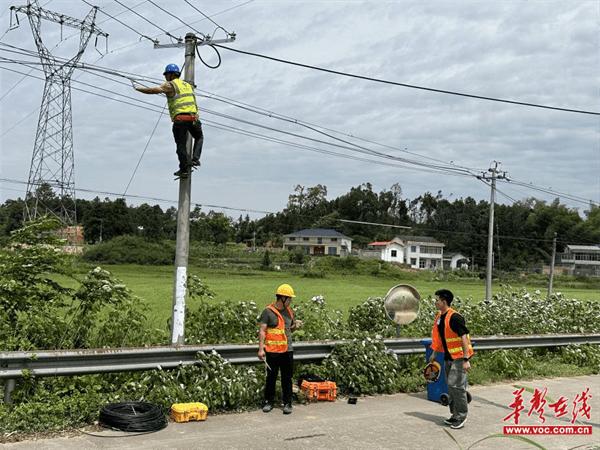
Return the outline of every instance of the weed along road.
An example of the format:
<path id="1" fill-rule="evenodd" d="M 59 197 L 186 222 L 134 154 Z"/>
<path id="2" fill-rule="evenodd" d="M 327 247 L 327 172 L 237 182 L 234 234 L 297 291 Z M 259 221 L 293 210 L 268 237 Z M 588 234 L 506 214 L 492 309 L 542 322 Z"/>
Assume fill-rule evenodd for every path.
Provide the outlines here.
<path id="1" fill-rule="evenodd" d="M 389 395 L 359 398 L 356 405 L 349 404 L 342 397 L 333 403 L 323 402 L 295 406 L 293 414 L 284 416 L 278 408 L 267 414 L 259 410 L 248 412 L 210 416 L 206 422 L 170 423 L 166 429 L 152 434 L 134 435 L 113 431 L 93 431 L 89 434 L 4 444 L 6 449 L 80 449 L 84 448 L 155 449 L 189 449 L 198 448 L 209 449 L 314 448 L 341 449 L 351 448 L 394 449 L 529 449 L 533 448 L 558 449 L 600 449 L 600 375 L 569 378 L 542 379 L 471 387 L 472 400 L 468 422 L 462 430 L 452 430 L 442 423 L 448 415 L 447 408 L 427 400 L 426 393 Z M 530 435 L 521 435 L 523 439 L 502 434 L 516 423 L 514 417 L 516 394 L 521 388 L 522 407 L 517 425 L 529 427 Z M 546 390 L 546 403 L 529 414 L 535 392 Z M 561 398 L 566 399 L 566 415 L 557 418 L 551 404 L 561 403 Z M 581 395 L 588 387 L 590 396 L 586 402 L 587 408 L 582 408 Z M 551 430 L 555 432 L 586 432 L 578 435 L 547 434 Z M 573 424 L 573 410 L 576 416 Z"/>

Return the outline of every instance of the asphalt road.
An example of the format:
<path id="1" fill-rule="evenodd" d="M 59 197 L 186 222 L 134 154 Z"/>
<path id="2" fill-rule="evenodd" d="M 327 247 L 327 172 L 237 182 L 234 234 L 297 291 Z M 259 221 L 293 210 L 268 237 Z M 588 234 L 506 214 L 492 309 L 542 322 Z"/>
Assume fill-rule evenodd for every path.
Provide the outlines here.
<path id="1" fill-rule="evenodd" d="M 544 425 L 571 426 L 573 400 L 587 388 L 592 397 L 588 401 L 590 420 L 580 414 L 575 425 L 591 426 L 592 434 L 561 436 L 540 435 L 527 437 L 543 448 L 552 449 L 600 449 L 600 376 L 579 377 L 539 380 L 470 388 L 473 397 L 467 424 L 462 430 L 452 430 L 443 424 L 443 419 L 449 416 L 447 408 L 427 400 L 425 393 L 405 394 L 359 398 L 357 405 L 350 405 L 343 398 L 333 403 L 320 403 L 294 406 L 294 413 L 286 417 L 278 408 L 267 414 L 260 411 L 210 416 L 206 422 L 172 423 L 160 432 L 133 436 L 113 431 L 101 431 L 97 436 L 81 435 L 6 444 L 1 447 L 8 449 L 168 449 L 263 449 L 267 448 L 288 449 L 460 449 L 531 449 L 536 447 L 531 443 L 511 438 L 496 436 L 503 433 L 503 426 L 513 424 L 502 420 L 514 410 L 508 406 L 515 400 L 515 385 L 541 390 L 547 388 Z M 523 405 L 526 409 L 522 410 L 519 425 L 542 425 L 536 414 L 527 415 L 533 394 L 526 390 L 523 394 Z M 567 398 L 568 414 L 557 419 L 548 405 L 561 397 Z"/>

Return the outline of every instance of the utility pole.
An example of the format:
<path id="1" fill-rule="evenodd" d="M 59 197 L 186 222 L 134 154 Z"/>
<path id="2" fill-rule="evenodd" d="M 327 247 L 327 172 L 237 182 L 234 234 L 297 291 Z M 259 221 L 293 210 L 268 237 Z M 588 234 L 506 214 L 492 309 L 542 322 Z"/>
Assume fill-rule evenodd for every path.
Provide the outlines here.
<path id="1" fill-rule="evenodd" d="M 553 281 L 555 264 L 556 250 L 557 237 L 557 233 L 556 232 L 554 233 L 553 244 L 552 257 L 550 270 L 549 281 L 548 287 L 547 300 L 550 300 L 552 294 L 553 288 Z"/>
<path id="2" fill-rule="evenodd" d="M 172 307 L 171 340 L 171 345 L 183 345 L 185 341 L 185 310 L 187 286 L 190 226 L 191 182 L 191 173 L 186 177 L 181 177 L 179 183 L 179 195 L 177 217 L 177 229 L 174 282 Z M 155 44 L 153 48 L 162 48 L 185 47 L 184 81 L 195 87 L 194 79 L 195 69 L 195 59 L 196 47 L 200 45 L 208 45 L 216 43 L 229 42 L 235 40 L 235 34 L 230 34 L 227 39 L 211 40 L 209 36 L 205 36 L 200 42 L 194 33 L 187 33 L 183 43 L 167 44 Z M 191 159 L 193 137 L 188 134 L 186 149 L 188 162 Z"/>
<path id="3" fill-rule="evenodd" d="M 253 241 L 252 251 L 255 252 L 256 250 L 256 231 L 253 231 L 253 236 L 252 243 Z"/>
<path id="4" fill-rule="evenodd" d="M 491 301 L 492 293 L 492 282 L 493 260 L 493 241 L 494 219 L 495 192 L 496 188 L 496 179 L 506 179 L 506 172 L 499 173 L 498 168 L 499 162 L 494 161 L 488 171 L 491 175 L 483 173 L 480 179 L 485 180 L 490 180 L 491 189 L 489 221 L 488 228 L 488 244 L 487 257 L 486 280 L 486 292 L 485 297 L 486 301 Z"/>

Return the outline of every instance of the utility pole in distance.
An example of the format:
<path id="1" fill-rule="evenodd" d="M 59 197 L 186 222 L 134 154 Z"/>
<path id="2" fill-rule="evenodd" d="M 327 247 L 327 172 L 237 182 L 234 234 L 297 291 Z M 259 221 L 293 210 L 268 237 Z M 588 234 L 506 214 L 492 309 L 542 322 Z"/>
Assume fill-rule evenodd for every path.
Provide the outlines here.
<path id="1" fill-rule="evenodd" d="M 177 228 L 174 285 L 173 290 L 171 331 L 171 345 L 183 345 L 185 341 L 185 310 L 188 272 L 187 274 L 189 250 L 191 190 L 191 173 L 186 177 L 181 177 L 179 184 L 179 195 L 177 217 Z M 199 41 L 194 33 L 188 33 L 185 37 L 185 43 L 167 44 L 154 44 L 155 48 L 185 47 L 185 57 L 184 80 L 194 87 L 195 52 L 198 45 L 209 45 L 214 43 L 229 42 L 235 40 L 235 34 L 231 34 L 224 40 L 210 40 L 209 35 Z M 192 136 L 188 134 L 186 149 L 187 159 L 191 160 L 192 145 L 193 143 Z"/>
<path id="2" fill-rule="evenodd" d="M 498 173 L 498 162 L 494 161 L 492 165 L 488 171 L 491 175 L 483 173 L 480 179 L 485 180 L 491 180 L 491 186 L 490 211 L 488 229 L 488 246 L 487 257 L 486 280 L 486 301 L 491 301 L 492 293 L 492 281 L 493 259 L 493 241 L 494 219 L 495 192 L 496 188 L 496 179 L 506 179 L 506 172 Z"/>
<path id="3" fill-rule="evenodd" d="M 549 278 L 548 291 L 547 296 L 547 300 L 550 300 L 552 294 L 553 288 L 553 281 L 555 264 L 556 252 L 557 234 L 556 232 L 554 233 L 553 244 L 552 257 Z"/>

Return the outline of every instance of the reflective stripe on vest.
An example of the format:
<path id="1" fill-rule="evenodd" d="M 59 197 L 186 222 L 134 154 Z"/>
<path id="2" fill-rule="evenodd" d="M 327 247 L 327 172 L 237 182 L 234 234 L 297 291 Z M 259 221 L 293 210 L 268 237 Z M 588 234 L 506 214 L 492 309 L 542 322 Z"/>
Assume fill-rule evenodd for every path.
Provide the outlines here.
<path id="1" fill-rule="evenodd" d="M 277 308 L 272 304 L 266 307 L 274 312 L 278 319 L 277 327 L 273 328 L 266 328 L 265 347 L 265 351 L 272 353 L 282 353 L 287 352 L 288 346 L 287 337 L 285 331 L 285 320 Z M 287 310 L 290 317 L 293 321 L 293 312 L 288 306 Z"/>
<path id="2" fill-rule="evenodd" d="M 444 330 L 446 345 L 452 360 L 465 357 L 462 347 L 462 338 L 450 328 L 450 318 L 456 311 L 451 308 L 449 308 L 446 314 L 444 325 Z M 444 348 L 438 328 L 438 322 L 442 314 L 438 312 L 434 321 L 432 332 L 432 342 L 431 347 L 435 352 L 444 353 Z M 470 358 L 474 353 L 469 335 L 467 333 L 468 349 L 468 353 L 467 357 Z"/>
<path id="3" fill-rule="evenodd" d="M 168 106 L 171 119 L 174 120 L 176 115 L 184 113 L 189 114 L 197 114 L 198 110 L 192 85 L 176 77 L 171 83 L 175 91 L 175 95 L 167 98 Z"/>

